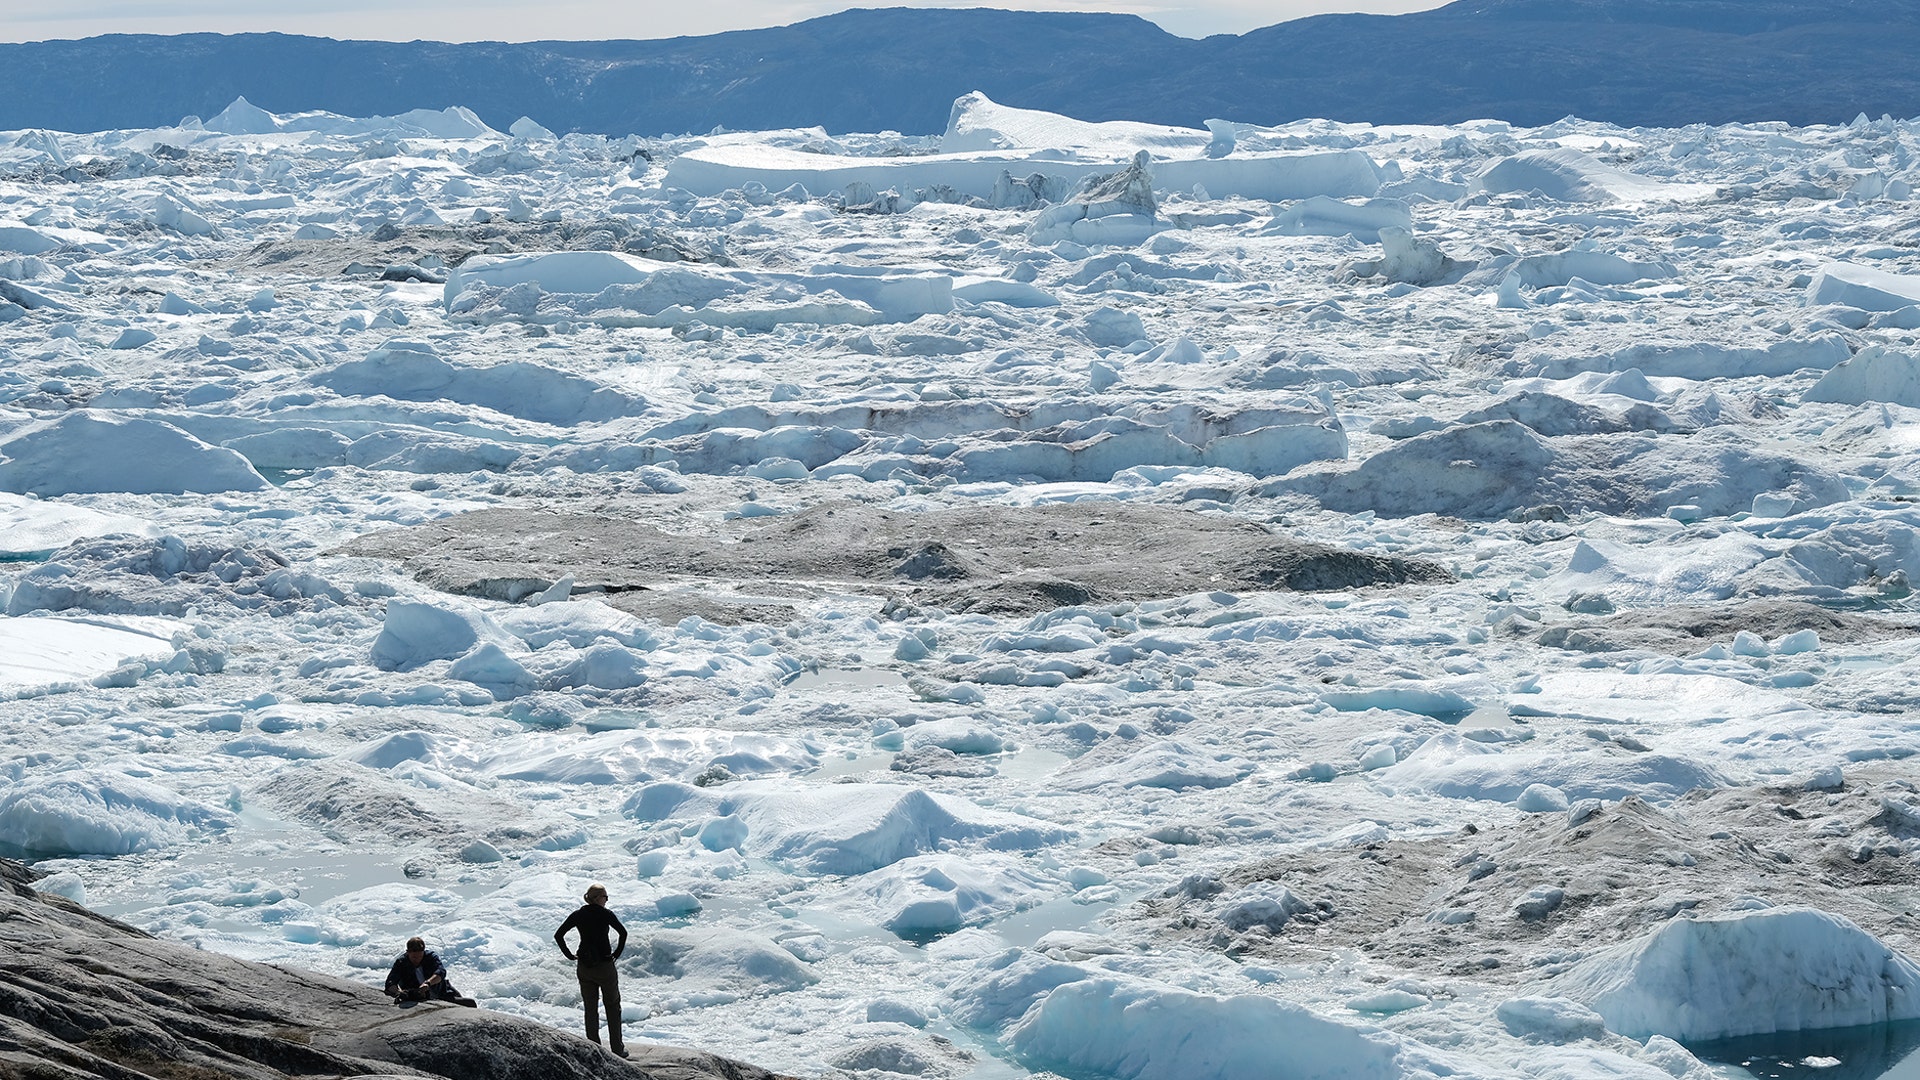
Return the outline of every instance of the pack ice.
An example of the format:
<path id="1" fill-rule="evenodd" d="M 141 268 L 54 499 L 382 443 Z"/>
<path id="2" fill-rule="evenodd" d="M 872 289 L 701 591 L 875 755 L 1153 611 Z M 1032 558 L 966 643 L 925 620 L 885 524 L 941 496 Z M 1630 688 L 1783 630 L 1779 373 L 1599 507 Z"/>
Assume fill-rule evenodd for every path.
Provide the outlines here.
<path id="1" fill-rule="evenodd" d="M 417 932 L 485 1008 L 575 1030 L 573 977 L 549 936 L 589 882 L 604 882 L 634 938 L 622 962 L 629 1036 L 716 1051 L 800 1075 L 1149 1078 L 1734 1075 L 1690 1049 L 1717 1038 L 1918 1019 L 1920 637 L 1910 585 L 1920 559 L 1920 250 L 1912 210 L 1920 127 L 1902 120 L 1626 129 L 1572 119 L 1541 127 L 1089 123 L 965 95 L 938 135 L 780 130 L 617 139 L 488 126 L 463 108 L 359 119 L 250 106 L 152 131 L 0 132 L 0 851 L 57 875 L 47 887 L 172 940 L 372 983 Z"/>

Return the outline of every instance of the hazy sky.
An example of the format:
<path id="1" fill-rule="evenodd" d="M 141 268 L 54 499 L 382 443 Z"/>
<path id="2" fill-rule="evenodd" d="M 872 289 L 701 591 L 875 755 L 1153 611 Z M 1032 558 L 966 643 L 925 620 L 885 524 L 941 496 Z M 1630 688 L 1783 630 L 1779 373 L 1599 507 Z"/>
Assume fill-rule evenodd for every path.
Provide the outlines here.
<path id="1" fill-rule="evenodd" d="M 1100 10 L 1138 14 L 1177 34 L 1192 37 L 1247 30 L 1316 13 L 1348 10 L 1391 14 L 1437 7 L 1445 0 L 1201 0 L 1187 3 L 1122 0 L 1102 4 L 1059 0 L 698 0 L 394 0 L 0 0 L 0 41 L 21 41 L 82 37 L 108 33 L 152 33 L 281 31 L 339 38 L 473 40 L 656 38 L 782 25 L 856 6 L 972 7 L 985 6 L 1040 10 Z"/>

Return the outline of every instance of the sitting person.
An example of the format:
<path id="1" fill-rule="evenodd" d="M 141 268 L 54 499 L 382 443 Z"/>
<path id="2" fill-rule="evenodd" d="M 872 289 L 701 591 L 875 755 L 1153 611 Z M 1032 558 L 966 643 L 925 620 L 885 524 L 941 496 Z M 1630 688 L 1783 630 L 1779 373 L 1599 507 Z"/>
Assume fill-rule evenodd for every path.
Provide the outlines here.
<path id="1" fill-rule="evenodd" d="M 445 969 L 436 955 L 426 950 L 423 939 L 414 936 L 407 941 L 405 953 L 396 960 L 387 977 L 384 991 L 398 1002 L 409 1001 L 443 1000 L 474 1008 L 475 1000 L 460 995 L 445 977 Z"/>

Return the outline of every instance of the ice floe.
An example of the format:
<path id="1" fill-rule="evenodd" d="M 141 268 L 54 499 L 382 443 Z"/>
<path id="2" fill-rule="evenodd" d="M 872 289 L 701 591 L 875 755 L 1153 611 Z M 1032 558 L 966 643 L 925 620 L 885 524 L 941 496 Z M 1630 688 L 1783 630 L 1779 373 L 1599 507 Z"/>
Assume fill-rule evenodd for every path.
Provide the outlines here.
<path id="1" fill-rule="evenodd" d="M 484 1006 L 572 1029 L 571 973 L 548 936 L 589 882 L 605 883 L 632 936 L 622 963 L 630 1030 L 808 1075 L 1163 1077 L 1713 1076 L 1683 1041 L 1911 1016 L 1920 682 L 1920 396 L 1920 265 L 1910 220 L 1920 129 L 1901 119 L 1798 129 L 1763 122 L 1631 131 L 1572 118 L 1543 127 L 1091 123 L 966 95 L 939 134 L 782 131 L 612 138 L 551 131 L 532 116 L 497 131 L 460 107 L 363 119 L 234 105 L 210 120 L 148 131 L 0 134 L 0 849 L 39 863 L 47 890 L 200 947 L 375 981 L 403 937 L 422 933 Z"/>

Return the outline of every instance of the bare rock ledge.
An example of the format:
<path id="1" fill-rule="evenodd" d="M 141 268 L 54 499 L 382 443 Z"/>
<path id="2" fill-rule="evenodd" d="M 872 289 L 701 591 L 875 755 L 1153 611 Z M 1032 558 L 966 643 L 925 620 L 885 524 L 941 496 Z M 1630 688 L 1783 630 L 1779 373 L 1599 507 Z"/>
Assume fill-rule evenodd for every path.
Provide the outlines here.
<path id="1" fill-rule="evenodd" d="M 214 1080 L 225 1077 L 271 1080 L 288 1077 L 445 1076 L 473 1080 L 624 1078 L 660 1080 L 778 1080 L 772 1072 L 712 1055 L 667 1047 L 630 1045 L 631 1059 L 623 1061 L 577 1036 L 501 1013 L 437 1004 L 397 1007 L 375 987 L 290 968 L 253 963 L 167 942 L 30 887 L 35 873 L 19 862 L 0 859 L 0 1080 Z"/>

